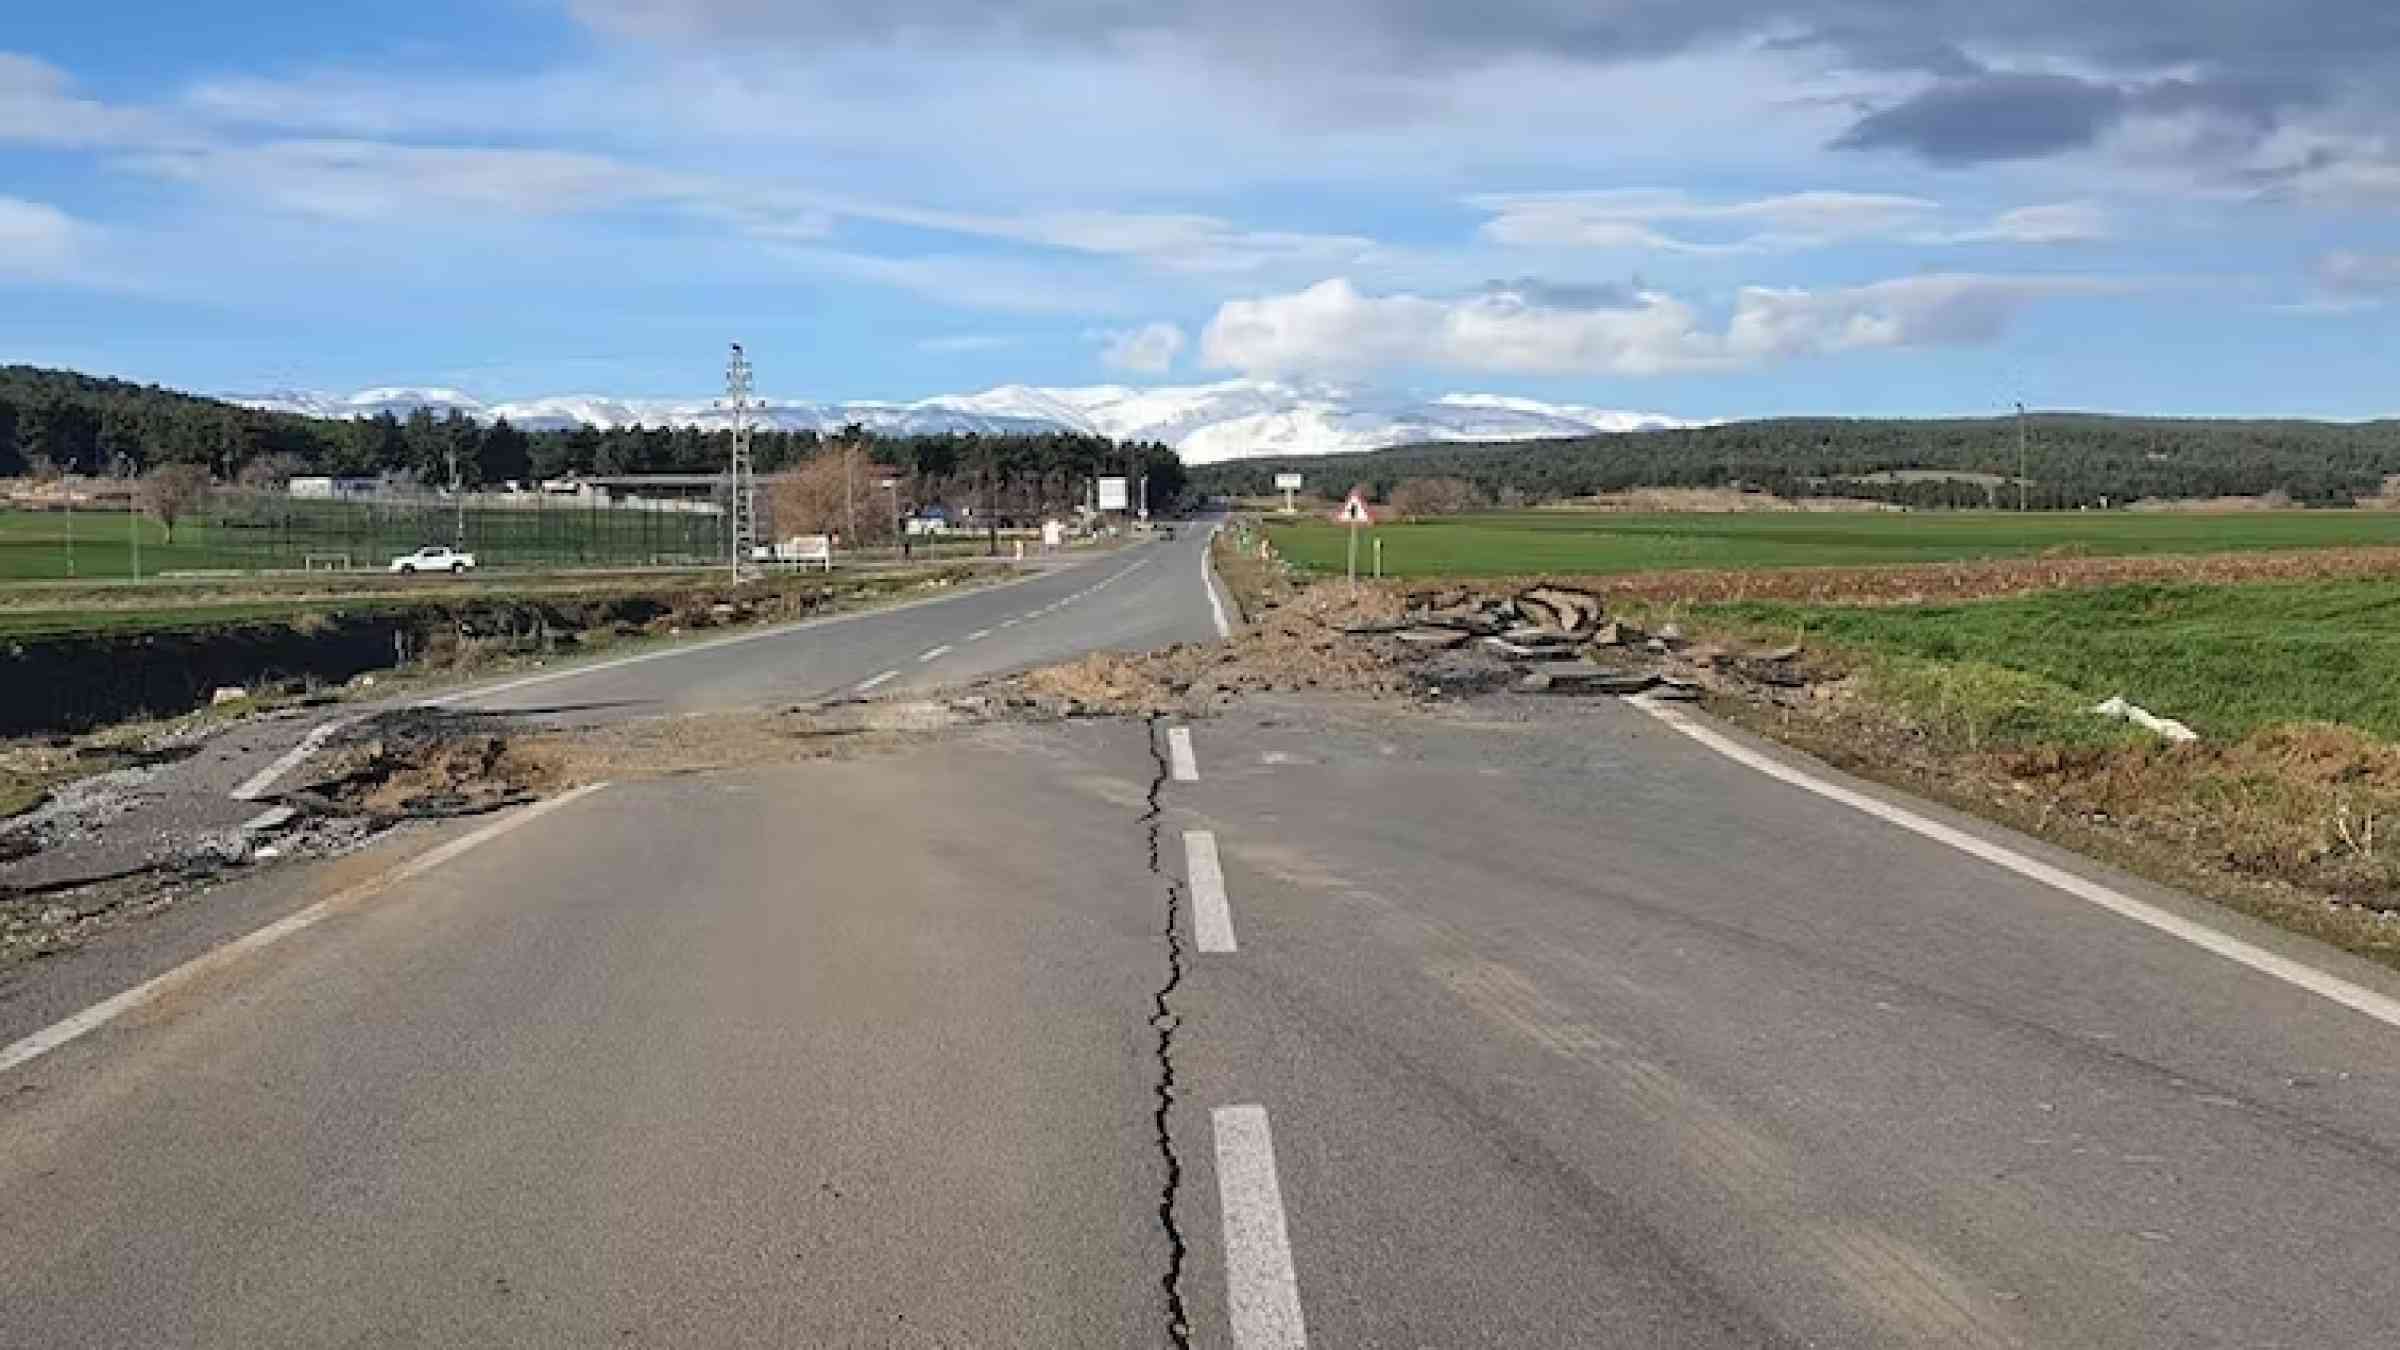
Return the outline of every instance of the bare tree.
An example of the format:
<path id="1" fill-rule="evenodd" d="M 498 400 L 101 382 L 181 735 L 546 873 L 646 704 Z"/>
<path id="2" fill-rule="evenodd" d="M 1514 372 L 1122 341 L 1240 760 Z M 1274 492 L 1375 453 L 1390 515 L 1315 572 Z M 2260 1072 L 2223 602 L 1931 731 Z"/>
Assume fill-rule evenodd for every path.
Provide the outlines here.
<path id="1" fill-rule="evenodd" d="M 242 465 L 236 476 L 238 486 L 251 489 L 280 490 L 295 476 L 305 472 L 307 465 L 299 456 L 286 452 L 274 452 L 253 457 Z"/>
<path id="2" fill-rule="evenodd" d="M 868 463 L 856 451 L 833 448 L 809 458 L 794 469 L 763 480 L 768 515 L 774 535 L 780 539 L 799 534 L 840 535 L 846 548 L 890 541 L 895 528 L 885 490 L 879 484 L 893 472 Z M 855 535 L 849 521 L 856 515 Z"/>
<path id="3" fill-rule="evenodd" d="M 1480 495 L 1471 483 L 1453 477 L 1433 477 L 1407 480 L 1395 486 L 1390 495 L 1390 505 L 1403 516 L 1414 518 L 1456 515 L 1477 509 L 1482 504 Z"/>
<path id="4" fill-rule="evenodd" d="M 172 543 L 175 523 L 203 502 L 212 485 L 206 468 L 197 464 L 175 463 L 158 466 L 145 475 L 137 489 L 136 500 L 138 508 L 163 524 L 166 542 Z"/>

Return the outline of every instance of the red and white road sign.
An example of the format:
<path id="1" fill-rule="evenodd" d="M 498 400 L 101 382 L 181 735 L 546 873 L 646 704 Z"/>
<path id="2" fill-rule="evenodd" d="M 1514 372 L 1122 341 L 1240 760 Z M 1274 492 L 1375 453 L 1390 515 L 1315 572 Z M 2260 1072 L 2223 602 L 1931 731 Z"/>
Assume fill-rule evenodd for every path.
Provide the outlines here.
<path id="1" fill-rule="evenodd" d="M 1372 514 L 1361 496 L 1353 492 L 1334 516 L 1336 523 L 1355 525 L 1373 524 Z"/>

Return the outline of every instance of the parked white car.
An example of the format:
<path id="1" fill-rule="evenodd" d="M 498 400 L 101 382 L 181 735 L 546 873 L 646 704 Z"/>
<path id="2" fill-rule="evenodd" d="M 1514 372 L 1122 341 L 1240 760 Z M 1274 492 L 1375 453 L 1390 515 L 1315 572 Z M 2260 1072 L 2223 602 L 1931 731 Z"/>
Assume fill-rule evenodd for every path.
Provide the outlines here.
<path id="1" fill-rule="evenodd" d="M 414 574 L 420 572 L 448 572 L 454 574 L 462 574 L 478 566 L 473 553 L 458 551 L 446 546 L 425 546 L 413 553 L 399 556 L 391 560 L 387 571 L 397 574 Z"/>

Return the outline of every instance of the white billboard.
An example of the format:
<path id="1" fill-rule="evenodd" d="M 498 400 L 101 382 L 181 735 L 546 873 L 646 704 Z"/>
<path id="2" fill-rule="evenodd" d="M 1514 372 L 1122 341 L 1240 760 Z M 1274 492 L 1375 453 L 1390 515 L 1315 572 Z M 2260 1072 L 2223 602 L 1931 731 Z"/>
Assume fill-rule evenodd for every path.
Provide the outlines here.
<path id="1" fill-rule="evenodd" d="M 1280 491 L 1294 491 L 1300 489 L 1303 485 L 1303 475 L 1296 473 L 1277 473 L 1274 479 L 1274 487 Z"/>
<path id="2" fill-rule="evenodd" d="M 1124 477 L 1100 477 L 1098 481 L 1098 509 L 1104 511 L 1124 511 L 1129 509 L 1128 479 Z"/>

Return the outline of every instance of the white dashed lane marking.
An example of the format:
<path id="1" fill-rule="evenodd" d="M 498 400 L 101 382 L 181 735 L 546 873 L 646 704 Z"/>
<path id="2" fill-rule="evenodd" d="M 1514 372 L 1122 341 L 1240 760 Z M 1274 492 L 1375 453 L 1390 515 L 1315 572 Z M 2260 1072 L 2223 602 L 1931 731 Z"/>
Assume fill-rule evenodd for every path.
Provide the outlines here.
<path id="1" fill-rule="evenodd" d="M 1231 953 L 1237 950 L 1216 839 L 1213 832 L 1192 830 L 1184 833 L 1187 861 L 1187 875 L 1192 893 L 1194 934 L 1197 949 L 1204 953 Z"/>
<path id="2" fill-rule="evenodd" d="M 1306 1336 L 1267 1112 L 1261 1105 L 1215 1107 L 1212 1114 L 1232 1343 L 1239 1350 L 1304 1350 Z"/>
<path id="3" fill-rule="evenodd" d="M 1167 736 L 1172 776 L 1177 782 L 1197 782 L 1199 777 L 1191 734 L 1189 728 L 1178 727 L 1169 729 Z"/>
<path id="4" fill-rule="evenodd" d="M 857 692 L 867 692 L 897 677 L 899 673 L 897 670 L 887 670 L 858 684 L 855 688 Z"/>
<path id="5" fill-rule="evenodd" d="M 928 650 L 920 654 L 916 659 L 921 663 L 930 662 L 948 653 L 954 649 L 951 645 L 945 644 Z"/>

